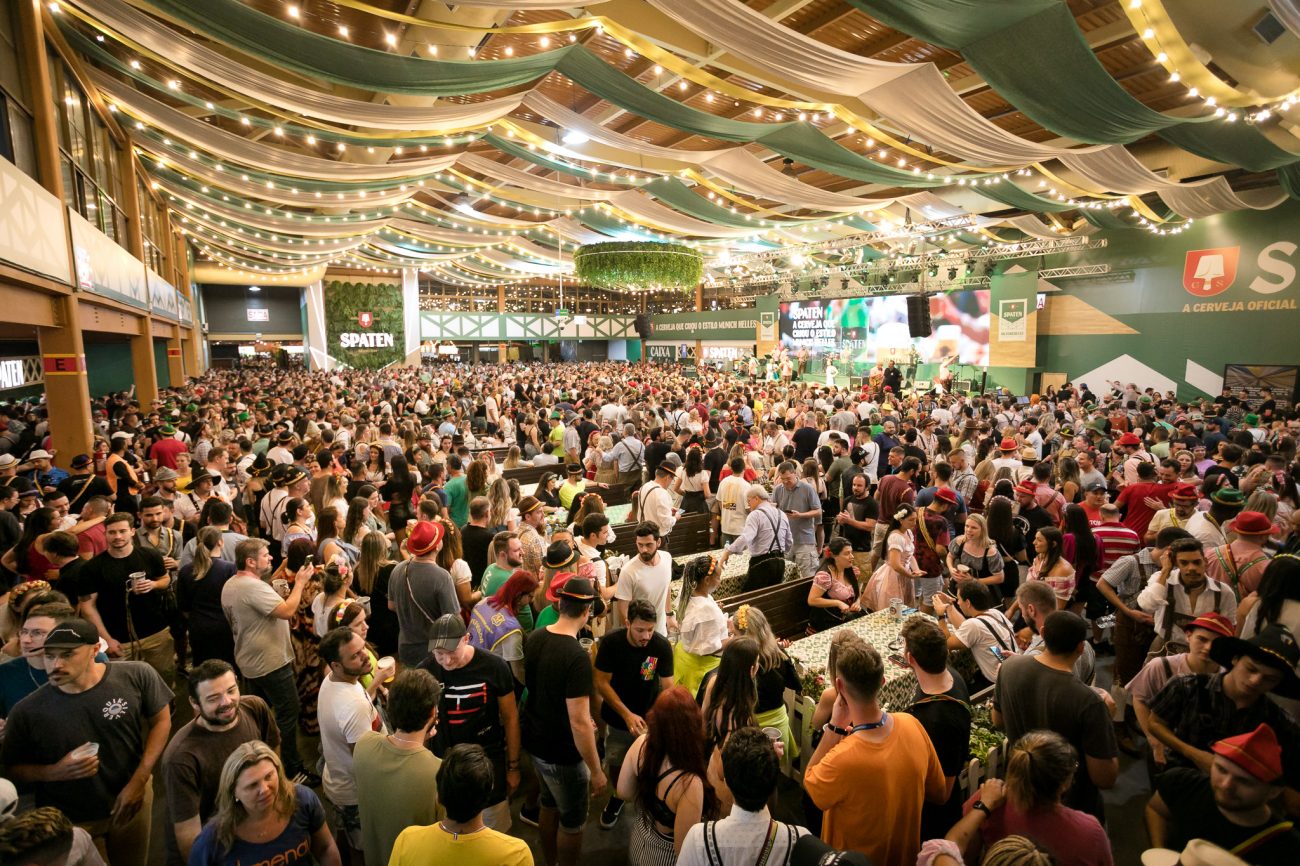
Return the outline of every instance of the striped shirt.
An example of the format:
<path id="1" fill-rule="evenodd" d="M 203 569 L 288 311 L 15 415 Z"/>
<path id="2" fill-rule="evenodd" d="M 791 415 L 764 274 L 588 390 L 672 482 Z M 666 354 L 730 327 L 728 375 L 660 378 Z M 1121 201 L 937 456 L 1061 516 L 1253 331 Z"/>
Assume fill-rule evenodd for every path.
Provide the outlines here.
<path id="1" fill-rule="evenodd" d="M 1092 529 L 1098 545 L 1100 560 L 1097 571 L 1099 573 L 1107 569 L 1122 557 L 1134 555 L 1142 548 L 1142 541 L 1135 531 L 1119 523 L 1105 523 Z"/>

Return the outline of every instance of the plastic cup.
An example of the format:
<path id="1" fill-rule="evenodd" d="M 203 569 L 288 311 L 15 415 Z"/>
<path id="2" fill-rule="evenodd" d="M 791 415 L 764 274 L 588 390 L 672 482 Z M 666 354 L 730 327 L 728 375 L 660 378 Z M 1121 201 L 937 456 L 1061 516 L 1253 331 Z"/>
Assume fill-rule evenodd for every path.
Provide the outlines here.
<path id="1" fill-rule="evenodd" d="M 143 571 L 138 571 L 130 573 L 129 578 L 131 582 L 132 591 L 139 591 L 142 583 L 147 580 L 147 574 Z"/>
<path id="2" fill-rule="evenodd" d="M 583 651 L 590 654 L 595 644 L 594 640 L 590 638 L 580 638 L 578 642 Z"/>
<path id="3" fill-rule="evenodd" d="M 87 742 L 72 751 L 72 756 L 78 760 L 97 756 L 100 746 L 99 742 Z"/>
<path id="4" fill-rule="evenodd" d="M 395 659 L 390 656 L 385 656 L 377 660 L 376 669 L 381 670 L 386 668 L 395 670 Z M 384 680 L 385 684 L 390 682 L 395 678 L 395 673 Z"/>
<path id="5" fill-rule="evenodd" d="M 904 607 L 904 601 L 900 598 L 890 598 L 890 606 L 894 620 L 901 620 Z"/>
<path id="6" fill-rule="evenodd" d="M 762 728 L 762 732 L 771 740 L 775 743 L 782 740 L 782 732 L 778 728 L 767 726 Z"/>
<path id="7" fill-rule="evenodd" d="M 361 596 L 356 599 L 356 603 L 362 606 L 367 616 L 371 615 L 371 598 L 368 596 Z"/>
<path id="8" fill-rule="evenodd" d="M 277 578 L 271 582 L 272 588 L 283 598 L 287 598 L 290 590 L 290 585 L 288 581 L 281 578 Z"/>

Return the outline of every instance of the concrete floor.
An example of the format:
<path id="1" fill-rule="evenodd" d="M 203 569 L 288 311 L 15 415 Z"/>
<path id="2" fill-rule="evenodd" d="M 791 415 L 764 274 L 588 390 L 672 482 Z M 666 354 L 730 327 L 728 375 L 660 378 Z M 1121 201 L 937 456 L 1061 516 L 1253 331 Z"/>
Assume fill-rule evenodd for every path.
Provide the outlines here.
<path id="1" fill-rule="evenodd" d="M 1104 795 L 1115 864 L 1138 864 L 1141 853 L 1147 846 L 1147 836 L 1143 821 L 1143 810 L 1151 792 L 1145 762 L 1120 754 L 1121 770 L 1116 786 Z M 612 830 L 603 830 L 599 824 L 600 813 L 607 799 L 607 794 L 593 801 L 584 837 L 583 860 L 603 866 L 618 866 L 625 863 L 632 822 L 636 820 L 633 805 L 625 807 L 618 823 Z M 803 823 L 802 790 L 794 781 L 782 777 L 774 817 L 790 823 Z M 152 841 L 148 866 L 165 866 L 163 823 L 166 819 L 162 779 L 156 774 Z M 513 833 L 528 842 L 538 865 L 543 863 L 537 830 L 517 820 L 521 800 L 513 802 L 514 826 Z M 177 697 L 173 728 L 178 729 L 193 717 L 186 695 L 182 691 Z M 305 763 L 312 767 L 319 752 L 319 740 L 299 737 Z M 1098 685 L 1109 686 L 1112 657 L 1098 657 Z"/>

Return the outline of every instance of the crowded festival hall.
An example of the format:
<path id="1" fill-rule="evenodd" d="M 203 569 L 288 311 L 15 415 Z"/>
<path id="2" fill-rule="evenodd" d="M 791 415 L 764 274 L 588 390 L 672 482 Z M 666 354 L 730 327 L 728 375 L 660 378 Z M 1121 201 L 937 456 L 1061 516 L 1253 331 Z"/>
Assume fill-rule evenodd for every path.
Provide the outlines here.
<path id="1" fill-rule="evenodd" d="M 6 0 L 0 4 L 0 865 L 48 866 L 1297 866 L 1300 858 L 1300 168 L 1300 0 Z"/>

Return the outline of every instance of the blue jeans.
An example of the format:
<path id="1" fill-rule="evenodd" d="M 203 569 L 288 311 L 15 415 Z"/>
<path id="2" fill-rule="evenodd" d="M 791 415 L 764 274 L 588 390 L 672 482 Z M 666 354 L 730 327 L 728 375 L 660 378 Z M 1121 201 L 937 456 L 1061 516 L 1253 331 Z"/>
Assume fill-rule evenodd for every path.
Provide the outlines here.
<path id="1" fill-rule="evenodd" d="M 564 833 L 582 834 L 588 815 L 590 792 L 590 771 L 582 760 L 574 764 L 552 764 L 533 756 L 533 760 L 540 783 L 540 803 L 543 808 L 558 810 L 560 828 Z"/>
<path id="2" fill-rule="evenodd" d="M 300 706 L 293 665 L 290 663 L 262 677 L 248 678 L 252 693 L 266 701 L 273 711 L 281 737 L 280 752 L 286 774 L 291 778 L 303 768 L 297 745 L 297 734 Z"/>

